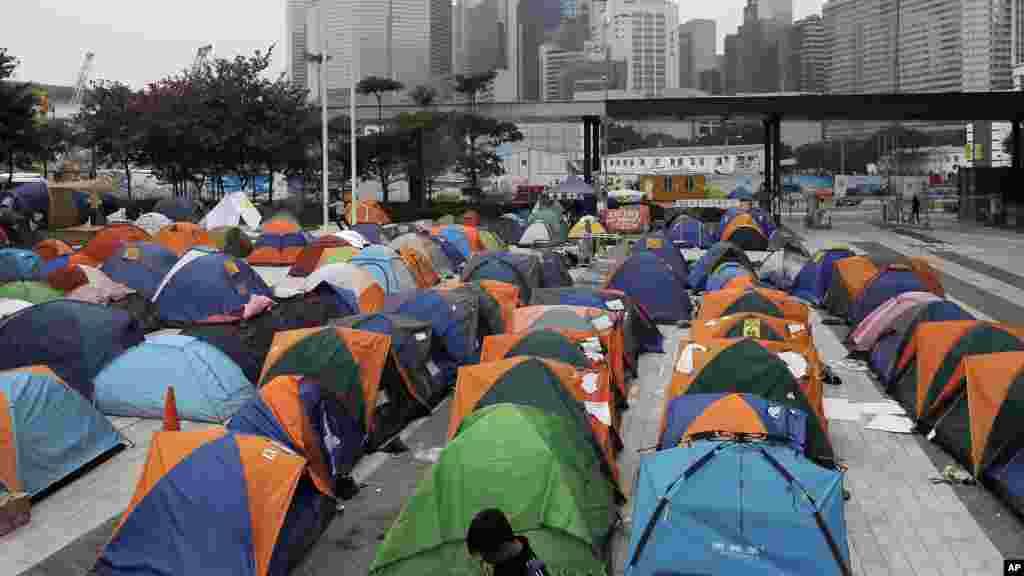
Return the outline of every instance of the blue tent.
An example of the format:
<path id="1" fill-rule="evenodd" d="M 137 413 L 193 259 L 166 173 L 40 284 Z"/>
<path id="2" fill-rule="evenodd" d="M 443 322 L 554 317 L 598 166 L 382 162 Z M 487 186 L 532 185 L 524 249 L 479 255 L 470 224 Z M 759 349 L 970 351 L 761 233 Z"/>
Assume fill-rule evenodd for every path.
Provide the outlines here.
<path id="1" fill-rule="evenodd" d="M 689 320 L 691 316 L 691 304 L 685 284 L 665 261 L 651 251 L 642 251 L 632 255 L 619 266 L 610 277 L 606 287 L 624 292 L 645 309 L 654 321 L 660 323 L 671 323 L 683 320 Z"/>
<path id="2" fill-rule="evenodd" d="M 41 282 L 46 283 L 49 276 L 52 273 L 69 267 L 70 263 L 71 254 L 66 254 L 45 262 L 41 262 L 40 266 L 37 270 L 35 280 Z"/>
<path id="3" fill-rule="evenodd" d="M 232 359 L 215 347 L 201 340 L 189 336 L 173 335 L 160 335 L 152 338 L 128 350 L 108 364 L 95 378 L 94 400 L 100 411 L 107 415 L 146 418 L 161 418 L 167 387 L 174 387 L 179 417 L 186 420 L 217 423 L 222 423 L 256 395 L 256 390 L 239 367 Z"/>
<path id="4" fill-rule="evenodd" d="M 427 290 L 420 289 L 388 296 L 385 301 L 384 312 L 411 317 L 430 324 L 437 344 L 431 355 L 436 370 L 430 371 L 435 378 L 442 374 L 446 382 L 454 382 L 458 366 L 479 362 L 480 343 L 477 335 L 479 324 L 479 297 L 473 291 Z"/>
<path id="5" fill-rule="evenodd" d="M 383 238 L 381 225 L 374 223 L 357 223 L 350 228 L 360 234 L 370 242 L 374 244 L 381 244 L 385 243 Z"/>
<path id="6" fill-rule="evenodd" d="M 849 575 L 850 554 L 845 519 L 841 471 L 823 468 L 809 461 L 791 447 L 757 443 L 698 441 L 688 446 L 667 450 L 642 458 L 633 501 L 633 527 L 625 571 L 626 576 L 682 574 L 807 575 Z"/>
<path id="7" fill-rule="evenodd" d="M 668 237 L 671 241 L 681 243 L 683 248 L 707 248 L 714 244 L 715 238 L 715 226 L 711 224 L 706 224 L 698 219 L 682 214 L 674 219 L 668 230 Z"/>
<path id="8" fill-rule="evenodd" d="M 134 289 L 149 299 L 153 298 L 162 280 L 173 267 L 178 260 L 178 255 L 159 244 L 148 242 L 132 242 L 126 244 L 118 249 L 113 256 L 105 261 L 100 269 L 113 280 Z"/>
<path id="9" fill-rule="evenodd" d="M 456 271 L 464 265 L 467 259 L 454 243 L 444 236 L 431 236 L 430 238 L 442 251 Z"/>
<path id="10" fill-rule="evenodd" d="M 12 209 L 22 214 L 27 215 L 37 212 L 49 213 L 49 195 L 47 183 L 43 181 L 37 181 L 22 184 L 4 192 L 0 193 L 0 206 L 9 198 Z"/>
<path id="11" fill-rule="evenodd" d="M 725 241 L 717 243 L 707 250 L 690 270 L 688 277 L 689 287 L 700 292 L 706 289 L 707 279 L 716 268 L 723 263 L 729 261 L 737 262 L 747 268 L 752 270 L 753 266 L 743 250 L 730 242 Z"/>
<path id="12" fill-rule="evenodd" d="M 394 249 L 385 245 L 372 245 L 363 249 L 351 259 L 350 263 L 364 269 L 371 274 L 382 288 L 386 294 L 395 294 L 403 291 L 415 289 L 417 285 L 415 280 L 404 261 Z"/>
<path id="13" fill-rule="evenodd" d="M 573 285 L 573 280 L 569 272 L 567 264 L 563 258 L 559 253 L 551 251 L 539 251 L 541 266 L 541 288 L 547 288 L 568 287 Z"/>
<path id="14" fill-rule="evenodd" d="M 1024 451 L 1018 447 L 1013 455 L 1004 462 L 998 462 L 985 473 L 997 492 L 1003 496 L 1018 513 L 1024 512 Z"/>
<path id="15" fill-rule="evenodd" d="M 928 292 L 929 290 L 915 273 L 908 269 L 896 269 L 890 268 L 883 271 L 874 278 L 853 304 L 849 318 L 852 325 L 856 326 L 874 310 L 890 299 L 906 292 Z"/>
<path id="16" fill-rule="evenodd" d="M 655 231 L 642 236 L 634 245 L 633 252 L 648 251 L 652 252 L 661 258 L 672 270 L 685 286 L 688 279 L 688 265 L 678 249 L 673 243 L 670 237 L 663 231 Z"/>
<path id="17" fill-rule="evenodd" d="M 729 199 L 737 199 L 743 201 L 754 201 L 754 194 L 752 190 L 746 187 L 741 185 L 734 189 L 728 196 Z"/>
<path id="18" fill-rule="evenodd" d="M 753 428 L 760 426 L 765 434 L 789 443 L 802 454 L 805 450 L 807 421 L 807 414 L 800 410 L 767 400 L 752 394 L 710 393 L 684 394 L 671 399 L 668 403 L 665 415 L 665 427 L 658 443 L 658 449 L 676 447 L 688 434 L 692 433 L 691 427 L 698 418 L 712 410 L 721 409 L 729 411 L 729 420 L 738 425 L 738 429 L 747 428 L 742 420 L 751 416 L 758 418 Z M 740 400 L 746 409 L 742 412 L 734 412 L 731 405 L 726 404 L 734 400 Z M 711 430 L 708 432 L 731 432 L 735 430 Z"/>
<path id="19" fill-rule="evenodd" d="M 729 281 L 740 276 L 749 276 L 754 277 L 753 273 L 741 264 L 732 261 L 720 264 L 712 273 L 709 277 L 706 283 L 706 292 L 714 291 L 722 289 Z"/>
<path id="20" fill-rule="evenodd" d="M 596 210 L 596 197 L 594 189 L 582 177 L 576 176 L 570 176 L 567 180 L 561 183 L 558 187 L 555 193 L 557 198 L 562 199 L 571 199 L 576 206 L 577 213 L 586 214 L 593 214 Z"/>
<path id="21" fill-rule="evenodd" d="M 196 205 L 192 199 L 182 196 L 162 198 L 153 207 L 152 212 L 159 213 L 176 222 L 185 222 L 192 221 L 196 215 L 197 209 Z"/>
<path id="22" fill-rule="evenodd" d="M 523 252 L 491 251 L 474 255 L 463 269 L 462 278 L 465 282 L 471 282 L 479 280 L 491 280 L 503 282 L 517 286 L 520 291 L 520 298 L 524 303 L 530 301 L 533 291 L 543 286 L 544 280 L 543 264 L 540 257 L 534 254 Z"/>
<path id="23" fill-rule="evenodd" d="M 12 428 L 6 430 L 0 425 L 0 433 L 9 432 L 11 442 L 0 444 L 0 459 L 14 463 L 13 478 L 6 478 L 0 470 L 0 495 L 7 491 L 19 491 L 35 496 L 100 456 L 120 445 L 121 437 L 111 424 L 82 396 L 66 386 L 55 375 L 27 370 L 16 370 L 0 374 L 0 421 L 7 420 Z"/>
<path id="24" fill-rule="evenodd" d="M 928 302 L 908 309 L 892 323 L 893 331 L 877 341 L 869 357 L 869 364 L 879 376 L 880 383 L 887 387 L 890 383 L 895 381 L 895 373 L 896 365 L 904 349 L 910 342 L 917 325 L 923 322 L 932 322 L 975 319 L 972 315 L 957 304 L 947 300 Z"/>
<path id="25" fill-rule="evenodd" d="M 0 284 L 19 281 L 29 281 L 37 279 L 40 270 L 43 264 L 42 258 L 33 251 L 13 248 L 0 248 Z"/>
<path id="26" fill-rule="evenodd" d="M 821 304 L 824 300 L 825 294 L 831 283 L 833 268 L 833 262 L 849 257 L 856 256 L 854 252 L 846 248 L 833 248 L 817 252 L 812 260 L 801 269 L 789 290 L 793 295 L 815 304 Z"/>
<path id="27" fill-rule="evenodd" d="M 273 294 L 262 279 L 247 262 L 219 253 L 193 249 L 183 257 L 179 263 L 165 278 L 163 285 L 154 298 L 160 318 L 168 322 L 183 324 L 199 323 L 215 316 L 229 316 L 241 319 L 245 307 L 253 297 L 260 296 L 270 298 Z"/>
<path id="28" fill-rule="evenodd" d="M 144 341 L 143 328 L 129 312 L 81 301 L 60 299 L 32 306 L 4 319 L 0 327 L 0 371 L 34 365 L 47 365 L 70 386 L 89 398 L 93 398 L 93 379 L 107 364 L 126 350 Z"/>
<path id="29" fill-rule="evenodd" d="M 469 237 L 460 225 L 447 225 L 442 227 L 438 235 L 446 240 L 459 251 L 462 260 L 467 260 L 472 254 L 472 248 Z"/>

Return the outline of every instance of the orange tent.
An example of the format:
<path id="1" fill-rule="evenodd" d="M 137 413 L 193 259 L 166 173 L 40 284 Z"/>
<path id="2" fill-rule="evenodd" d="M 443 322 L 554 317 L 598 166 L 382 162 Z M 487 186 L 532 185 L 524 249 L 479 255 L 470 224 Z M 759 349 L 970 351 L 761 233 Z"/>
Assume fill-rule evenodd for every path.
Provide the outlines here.
<path id="1" fill-rule="evenodd" d="M 71 255 L 68 265 L 75 265 L 82 264 L 97 268 L 101 267 L 103 263 L 120 249 L 122 245 L 131 242 L 152 241 L 152 237 L 143 229 L 129 223 L 116 223 L 108 226 L 99 231 L 81 250 Z"/>
<path id="2" fill-rule="evenodd" d="M 723 287 L 724 290 L 740 290 L 748 288 L 752 288 L 758 286 L 756 279 L 752 275 L 746 274 L 742 274 L 729 280 Z"/>
<path id="3" fill-rule="evenodd" d="M 356 200 L 356 221 L 359 223 L 372 223 L 381 225 L 390 224 L 392 221 L 385 209 L 377 202 L 372 200 Z M 352 210 L 352 206 L 350 202 L 345 204 L 345 213 L 344 217 L 346 221 L 351 220 Z"/>
<path id="4" fill-rule="evenodd" d="M 45 262 L 58 258 L 58 257 L 73 253 L 72 247 L 63 241 L 56 239 L 49 239 L 38 242 L 32 250 Z"/>
<path id="5" fill-rule="evenodd" d="M 903 266 L 910 269 L 931 292 L 942 298 L 945 293 L 937 273 L 927 260 L 921 257 L 899 258 L 892 260 L 873 259 L 865 256 L 855 256 L 838 260 L 833 263 L 832 285 L 827 288 L 826 304 L 830 312 L 836 315 L 846 317 L 864 292 L 880 274 L 891 268 Z"/>
<path id="6" fill-rule="evenodd" d="M 463 224 L 466 226 L 479 227 L 481 223 L 481 219 L 480 215 L 476 210 L 470 210 L 465 212 L 463 216 Z"/>
<path id="7" fill-rule="evenodd" d="M 398 249 L 398 253 L 412 274 L 416 281 L 417 287 L 423 289 L 432 287 L 437 284 L 440 278 L 433 268 L 429 260 L 416 250 L 403 246 Z"/>
<path id="8" fill-rule="evenodd" d="M 51 287 L 65 293 L 69 293 L 82 286 L 89 284 L 89 278 L 83 269 L 77 265 L 71 265 L 53 271 L 48 274 L 46 280 Z"/>
<path id="9" fill-rule="evenodd" d="M 198 246 L 215 248 L 214 243 L 205 229 L 193 223 L 187 222 L 176 222 L 160 229 L 154 238 L 155 243 L 160 244 L 180 257 L 192 248 Z"/>
<path id="10" fill-rule="evenodd" d="M 690 339 L 697 341 L 716 338 L 736 338 L 747 337 L 756 339 L 789 342 L 797 342 L 807 345 L 812 344 L 811 326 L 807 324 L 754 312 L 744 312 L 707 320 L 693 322 L 690 329 Z"/>
<path id="11" fill-rule="evenodd" d="M 720 318 L 727 315 L 742 312 L 755 312 L 793 320 L 800 323 L 809 324 L 809 306 L 785 292 L 764 288 L 749 288 L 741 290 L 721 290 L 705 293 L 695 323 Z"/>
<path id="12" fill-rule="evenodd" d="M 264 223 L 261 228 L 261 234 L 247 260 L 250 265 L 259 266 L 293 266 L 308 244 L 307 239 L 300 225 L 292 218 L 282 214 Z"/>
<path id="13" fill-rule="evenodd" d="M 477 285 L 495 300 L 500 308 L 502 321 L 504 326 L 504 332 L 511 332 L 515 319 L 515 313 L 520 301 L 520 290 L 518 286 L 500 281 L 490 280 L 478 280 L 471 283 Z M 467 284 L 457 279 L 452 279 L 438 285 L 438 289 L 445 290 L 458 288 Z"/>

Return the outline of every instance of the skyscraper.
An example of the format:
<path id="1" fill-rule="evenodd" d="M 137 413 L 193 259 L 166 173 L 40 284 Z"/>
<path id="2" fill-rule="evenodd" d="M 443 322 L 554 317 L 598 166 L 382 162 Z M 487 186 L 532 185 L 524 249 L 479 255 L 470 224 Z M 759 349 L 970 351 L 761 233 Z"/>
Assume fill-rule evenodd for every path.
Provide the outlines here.
<path id="1" fill-rule="evenodd" d="M 715 20 L 699 19 L 694 19 L 679 25 L 680 65 L 680 87 L 699 88 L 699 77 L 702 72 L 715 68 L 717 60 L 716 53 L 716 24 Z M 681 50 L 684 45 L 688 51 L 684 56 Z M 689 71 L 687 76 L 684 70 Z"/>
<path id="2" fill-rule="evenodd" d="M 895 0 L 831 0 L 823 6 L 823 18 L 826 36 L 830 51 L 826 88 L 829 93 L 888 93 L 896 90 L 896 73 L 895 34 L 897 21 Z"/>
<path id="3" fill-rule="evenodd" d="M 811 93 L 820 93 L 825 91 L 825 73 L 829 55 L 822 18 L 818 15 L 811 15 L 794 23 L 793 33 L 793 43 L 797 81 L 797 91 Z"/>
<path id="4" fill-rule="evenodd" d="M 288 0 L 286 5 L 287 55 L 287 74 L 290 81 L 299 86 L 309 87 L 307 76 L 309 67 L 306 59 L 307 49 L 307 17 L 309 9 L 312 4 L 312 0 Z"/>
<path id="5" fill-rule="evenodd" d="M 649 97 L 662 95 L 665 88 L 679 88 L 678 39 L 678 5 L 668 0 L 631 0 L 616 7 L 617 11 L 613 16 L 619 18 L 623 23 L 614 23 L 615 31 L 612 42 L 612 59 L 625 60 L 628 66 L 626 91 Z"/>
<path id="6" fill-rule="evenodd" d="M 1014 90 L 1024 90 L 1024 0 L 1012 0 L 1011 13 L 1011 60 L 1013 83 Z"/>
<path id="7" fill-rule="evenodd" d="M 762 20 L 774 20 L 790 25 L 793 21 L 793 0 L 752 0 L 757 6 L 757 17 Z"/>
<path id="8" fill-rule="evenodd" d="M 962 27 L 963 80 L 962 91 L 1008 90 L 1012 88 L 1012 80 L 1010 54 L 1011 50 L 1011 0 L 962 0 Z"/>
<path id="9" fill-rule="evenodd" d="M 959 0 L 902 0 L 900 11 L 898 74 L 899 90 L 905 92 L 956 92 L 962 89 L 962 50 L 961 7 Z"/>
<path id="10" fill-rule="evenodd" d="M 757 0 L 748 0 L 744 13 L 744 20 L 737 32 L 726 37 L 725 46 L 726 52 L 725 87 L 726 93 L 757 93 L 787 91 L 795 89 L 794 75 L 790 69 L 790 25 L 780 18 L 764 19 L 759 16 L 763 9 Z"/>

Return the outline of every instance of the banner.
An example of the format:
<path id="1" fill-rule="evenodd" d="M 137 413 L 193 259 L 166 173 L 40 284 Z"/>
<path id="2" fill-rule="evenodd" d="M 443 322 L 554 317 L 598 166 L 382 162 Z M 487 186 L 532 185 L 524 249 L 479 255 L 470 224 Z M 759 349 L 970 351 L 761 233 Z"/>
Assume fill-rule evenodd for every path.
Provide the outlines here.
<path id="1" fill-rule="evenodd" d="M 646 205 L 634 205 L 608 210 L 605 216 L 605 224 L 610 233 L 638 233 L 643 231 L 650 224 L 650 208 Z"/>
<path id="2" fill-rule="evenodd" d="M 833 192 L 835 197 L 839 198 L 847 196 L 848 191 L 849 181 L 850 177 L 847 175 L 836 175 L 834 178 L 834 187 Z"/>
<path id="3" fill-rule="evenodd" d="M 833 176 L 793 175 L 787 175 L 784 179 L 784 187 L 790 190 L 798 191 L 805 196 L 813 194 L 822 197 L 829 197 L 833 196 L 835 186 Z"/>

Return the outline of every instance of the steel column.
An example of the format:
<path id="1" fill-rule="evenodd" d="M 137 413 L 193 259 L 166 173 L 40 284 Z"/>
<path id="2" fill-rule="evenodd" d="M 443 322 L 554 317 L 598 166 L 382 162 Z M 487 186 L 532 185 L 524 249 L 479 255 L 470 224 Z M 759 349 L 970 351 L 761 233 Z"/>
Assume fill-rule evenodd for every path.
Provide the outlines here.
<path id="1" fill-rule="evenodd" d="M 584 151 L 583 163 L 584 179 L 588 184 L 592 184 L 592 173 L 593 169 L 592 158 L 593 149 L 592 134 L 592 119 L 588 117 L 583 119 Z"/>
<path id="2" fill-rule="evenodd" d="M 602 128 L 601 121 L 595 118 L 592 122 L 593 131 L 592 136 L 592 172 L 601 172 L 601 156 L 600 147 Z"/>
<path id="3" fill-rule="evenodd" d="M 772 157 L 772 174 L 773 178 L 772 185 L 772 195 L 770 199 L 770 206 L 769 213 L 775 214 L 775 206 L 778 199 L 781 194 L 782 187 L 781 158 L 782 150 L 781 135 L 781 118 L 776 117 L 772 119 L 772 132 L 773 142 L 772 146 L 773 150 Z"/>
<path id="4" fill-rule="evenodd" d="M 770 197 L 773 180 L 773 176 L 772 171 L 775 164 L 773 160 L 773 152 L 774 137 L 772 132 L 774 127 L 772 120 L 765 120 L 762 122 L 764 131 L 764 163 L 763 165 L 764 179 L 760 201 L 762 208 L 767 208 L 770 210 Z M 769 206 L 765 206 L 766 200 Z"/>

